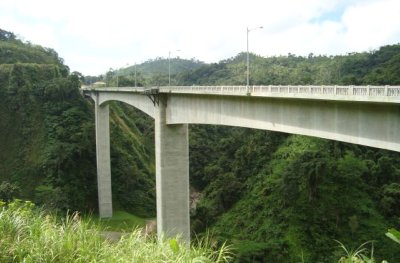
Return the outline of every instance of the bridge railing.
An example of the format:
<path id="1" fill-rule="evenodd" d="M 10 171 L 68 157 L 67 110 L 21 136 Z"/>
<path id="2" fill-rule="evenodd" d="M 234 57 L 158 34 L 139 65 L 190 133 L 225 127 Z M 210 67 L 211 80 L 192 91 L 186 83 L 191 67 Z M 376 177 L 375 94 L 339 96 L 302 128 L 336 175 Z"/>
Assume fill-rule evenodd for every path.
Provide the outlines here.
<path id="1" fill-rule="evenodd" d="M 249 95 L 269 95 L 271 96 L 281 94 L 292 94 L 309 95 L 346 96 L 377 97 L 400 97 L 400 86 L 325 86 L 291 85 L 283 86 L 269 85 L 267 86 L 192 86 L 174 86 L 160 87 L 160 92 L 165 93 L 169 92 L 178 93 L 195 93 L 216 94 Z"/>
<path id="2" fill-rule="evenodd" d="M 150 88 L 158 90 L 161 93 L 177 93 L 200 94 L 230 95 L 239 96 L 281 97 L 294 98 L 340 100 L 346 100 L 386 102 L 400 103 L 400 86 L 338 86 L 340 85 L 332 86 L 288 85 L 284 86 L 280 85 L 267 85 L 263 86 L 166 86 Z M 142 87 L 103 87 L 99 88 L 93 87 L 82 87 L 83 91 L 99 90 L 107 92 L 133 92 L 142 93 L 150 89 Z"/>

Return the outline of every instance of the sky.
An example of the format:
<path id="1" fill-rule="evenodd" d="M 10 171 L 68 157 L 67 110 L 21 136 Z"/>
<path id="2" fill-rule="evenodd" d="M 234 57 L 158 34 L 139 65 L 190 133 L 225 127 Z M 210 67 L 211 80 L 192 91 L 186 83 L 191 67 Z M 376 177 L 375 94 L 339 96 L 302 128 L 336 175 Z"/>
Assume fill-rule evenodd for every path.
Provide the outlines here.
<path id="1" fill-rule="evenodd" d="M 159 57 L 179 57 L 187 59 L 193 58 L 209 63 L 227 59 L 246 51 L 247 29 L 249 27 L 249 51 L 262 56 L 275 56 L 291 54 L 306 56 L 311 53 L 318 55 L 338 55 L 354 52 L 373 51 L 384 45 L 400 43 L 400 0 L 202 0 L 114 0 L 110 1 L 98 0 L 0 0 L 0 28 L 15 33 L 19 38 L 32 43 L 55 49 L 72 71 L 78 71 L 86 75 L 96 75 L 103 74 L 111 68 L 116 69 Z"/>

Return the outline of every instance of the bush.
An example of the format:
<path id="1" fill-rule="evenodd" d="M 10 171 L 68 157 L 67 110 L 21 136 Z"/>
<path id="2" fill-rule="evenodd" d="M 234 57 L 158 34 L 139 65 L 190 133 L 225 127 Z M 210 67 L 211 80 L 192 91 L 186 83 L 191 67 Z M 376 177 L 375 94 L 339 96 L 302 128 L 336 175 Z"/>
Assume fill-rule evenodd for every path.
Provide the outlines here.
<path id="1" fill-rule="evenodd" d="M 0 184 L 0 200 L 2 200 L 8 203 L 9 202 L 19 194 L 20 190 L 20 188 L 15 184 L 5 181 Z"/>

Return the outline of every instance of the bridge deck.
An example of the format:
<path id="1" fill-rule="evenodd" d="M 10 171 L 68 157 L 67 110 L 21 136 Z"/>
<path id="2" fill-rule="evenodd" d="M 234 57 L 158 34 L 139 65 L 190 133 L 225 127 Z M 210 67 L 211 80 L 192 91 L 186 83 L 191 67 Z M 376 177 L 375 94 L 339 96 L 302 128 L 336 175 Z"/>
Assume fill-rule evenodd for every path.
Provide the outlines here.
<path id="1" fill-rule="evenodd" d="M 307 86 L 289 85 L 285 86 L 269 85 L 267 86 L 180 86 L 167 86 L 146 88 L 140 87 L 99 87 L 85 86 L 81 88 L 84 90 L 90 90 L 126 92 L 133 92 L 142 93 L 148 90 L 158 89 L 160 93 L 191 94 L 245 96 L 272 97 L 281 98 L 331 100 L 350 101 L 389 103 L 400 103 L 400 86 Z"/>

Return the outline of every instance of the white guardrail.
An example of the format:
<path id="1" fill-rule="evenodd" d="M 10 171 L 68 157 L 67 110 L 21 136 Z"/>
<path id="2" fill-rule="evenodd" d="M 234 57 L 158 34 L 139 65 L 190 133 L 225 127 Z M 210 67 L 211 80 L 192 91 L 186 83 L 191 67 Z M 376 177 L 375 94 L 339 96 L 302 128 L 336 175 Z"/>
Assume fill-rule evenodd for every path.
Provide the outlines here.
<path id="1" fill-rule="evenodd" d="M 400 86 L 301 86 L 295 85 L 281 86 L 269 85 L 267 86 L 190 86 L 167 86 L 159 87 L 160 93 L 166 93 L 170 92 L 177 93 L 205 93 L 228 94 L 230 93 L 243 95 L 244 94 L 286 94 L 320 95 L 358 96 L 365 96 L 380 97 L 384 96 L 395 97 L 400 97 Z"/>

